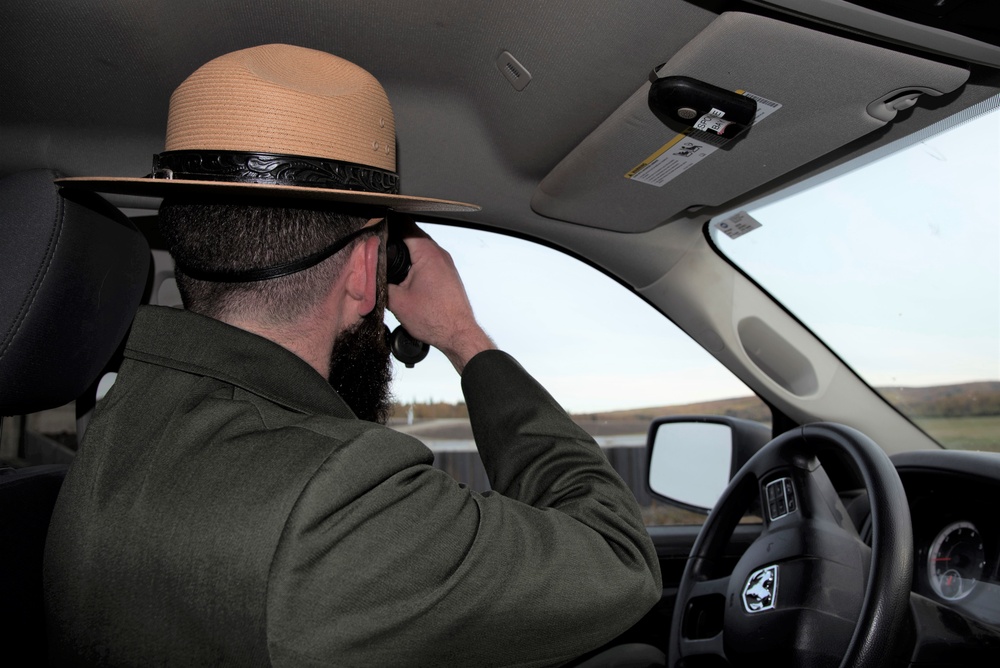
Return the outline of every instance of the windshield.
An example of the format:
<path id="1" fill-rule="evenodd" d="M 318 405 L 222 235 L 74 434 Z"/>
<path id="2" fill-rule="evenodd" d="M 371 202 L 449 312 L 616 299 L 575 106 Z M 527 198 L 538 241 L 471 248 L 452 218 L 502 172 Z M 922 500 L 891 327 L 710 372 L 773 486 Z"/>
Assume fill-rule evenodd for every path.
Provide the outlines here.
<path id="1" fill-rule="evenodd" d="M 713 219 L 710 232 L 718 249 L 790 310 L 881 395 L 945 447 L 1000 450 L 1000 158 L 1000 98 L 992 98 L 967 118 L 946 123 L 916 142 L 890 148 L 883 157 L 863 165 L 847 165 L 840 175 L 814 185 L 807 183 L 791 195 L 766 199 L 741 212 L 730 212 Z M 741 235 L 732 228 L 753 229 Z"/>

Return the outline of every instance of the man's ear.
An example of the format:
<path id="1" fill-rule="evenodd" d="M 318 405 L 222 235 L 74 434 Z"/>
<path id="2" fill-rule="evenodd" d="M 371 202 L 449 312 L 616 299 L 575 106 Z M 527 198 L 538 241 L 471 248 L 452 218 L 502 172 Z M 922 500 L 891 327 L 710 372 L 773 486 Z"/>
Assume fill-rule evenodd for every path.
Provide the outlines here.
<path id="1" fill-rule="evenodd" d="M 350 265 L 347 289 L 348 294 L 357 306 L 357 313 L 361 316 L 367 315 L 375 308 L 377 295 L 380 246 L 380 240 L 378 236 L 367 236 L 354 249 L 349 260 Z"/>

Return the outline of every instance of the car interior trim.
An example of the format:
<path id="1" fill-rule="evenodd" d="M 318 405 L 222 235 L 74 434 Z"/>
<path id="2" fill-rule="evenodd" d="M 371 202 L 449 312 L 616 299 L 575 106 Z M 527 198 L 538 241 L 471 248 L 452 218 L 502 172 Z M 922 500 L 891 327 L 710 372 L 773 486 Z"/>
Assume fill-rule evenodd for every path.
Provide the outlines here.
<path id="1" fill-rule="evenodd" d="M 651 84 L 646 82 L 541 181 L 531 200 L 532 208 L 541 215 L 584 225 L 631 233 L 649 230 L 693 207 L 719 205 L 882 127 L 886 122 L 867 113 L 868 105 L 902 89 L 917 89 L 947 94 L 961 86 L 969 76 L 968 70 L 750 14 L 728 11 L 657 70 L 659 77 L 682 75 L 728 90 L 745 90 L 784 105 L 778 112 L 669 182 L 669 187 L 657 187 L 623 178 L 627 172 L 686 128 L 667 128 L 649 109 L 647 100 Z M 821 79 L 802 79 L 800 68 L 803 62 L 823 63 L 826 72 Z"/>

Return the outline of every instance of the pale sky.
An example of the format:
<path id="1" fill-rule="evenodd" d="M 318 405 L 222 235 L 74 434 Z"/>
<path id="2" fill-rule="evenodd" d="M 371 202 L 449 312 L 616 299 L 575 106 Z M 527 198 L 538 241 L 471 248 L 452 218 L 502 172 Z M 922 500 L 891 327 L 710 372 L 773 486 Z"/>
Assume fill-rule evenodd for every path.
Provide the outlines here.
<path id="1" fill-rule="evenodd" d="M 512 354 L 568 411 L 578 412 L 655 406 L 748 395 L 750 390 L 658 312 L 607 276 L 567 255 L 536 244 L 492 233 L 433 225 L 421 226 L 453 255 L 478 319 L 500 348 Z M 408 370 L 397 364 L 393 391 L 399 401 L 439 401 L 456 402 L 462 400 L 459 378 L 442 354 L 433 349 L 427 359 Z M 386 320 L 393 328 L 397 322 L 388 314 Z"/>
<path id="2" fill-rule="evenodd" d="M 719 246 L 796 314 L 873 385 L 921 386 L 983 380 L 1000 380 L 1000 113 L 995 112 L 914 145 L 903 152 L 790 198 L 750 211 L 763 226 L 734 241 L 720 235 Z"/>

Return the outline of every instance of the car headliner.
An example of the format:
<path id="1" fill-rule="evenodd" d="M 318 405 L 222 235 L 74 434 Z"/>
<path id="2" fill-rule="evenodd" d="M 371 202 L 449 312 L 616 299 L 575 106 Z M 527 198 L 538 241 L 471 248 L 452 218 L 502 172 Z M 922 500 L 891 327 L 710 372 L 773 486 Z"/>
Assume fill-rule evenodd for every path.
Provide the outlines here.
<path id="1" fill-rule="evenodd" d="M 670 60 L 727 9 L 764 13 L 761 9 L 742 2 L 641 0 L 613 4 L 602 0 L 468 2 L 464 0 L 351 2 L 235 0 L 91 1 L 17 4 L 5 8 L 5 60 L 0 72 L 0 175 L 45 166 L 69 175 L 138 176 L 148 173 L 152 155 L 161 150 L 171 91 L 199 65 L 223 53 L 261 43 L 282 42 L 328 51 L 354 61 L 376 75 L 385 87 L 395 110 L 402 192 L 480 204 L 481 212 L 454 214 L 453 219 L 543 240 L 577 255 L 613 275 L 671 318 L 760 394 L 794 420 L 836 419 L 863 429 L 890 452 L 936 445 L 883 402 L 798 322 L 710 250 L 701 229 L 712 215 L 802 180 L 920 130 L 1000 92 L 1000 70 L 961 62 L 798 21 L 802 24 L 898 53 L 970 68 L 969 81 L 952 94 L 923 99 L 892 122 L 760 184 L 750 180 L 737 196 L 670 214 L 651 230 L 633 233 L 617 231 L 630 216 L 629 201 L 608 202 L 606 230 L 536 214 L 530 204 L 544 178 L 644 84 L 653 68 Z M 810 359 L 819 381 L 817 390 L 797 396 L 747 357 L 736 325 L 748 316 L 761 320 L 779 341 Z M 789 101 L 829 79 L 852 76 L 835 62 L 792 62 Z M 517 92 L 498 69 L 497 60 L 505 50 L 514 56 L 532 76 L 527 88 Z M 806 154 L 815 138 L 806 132 L 787 135 L 789 155 Z M 109 197 L 132 213 L 155 210 L 156 200 Z M 750 71 L 775 65 L 765 60 L 742 63 Z"/>

